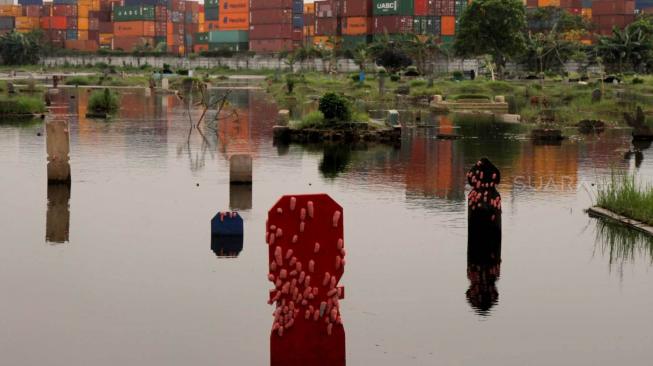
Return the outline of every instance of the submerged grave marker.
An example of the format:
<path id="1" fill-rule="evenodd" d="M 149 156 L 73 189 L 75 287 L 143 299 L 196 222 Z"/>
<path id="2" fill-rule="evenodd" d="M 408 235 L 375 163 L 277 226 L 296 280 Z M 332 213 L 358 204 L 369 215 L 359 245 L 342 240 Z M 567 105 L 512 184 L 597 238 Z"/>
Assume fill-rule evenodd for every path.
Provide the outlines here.
<path id="1" fill-rule="evenodd" d="M 343 233 L 344 219 L 343 208 L 326 194 L 309 195 L 284 196 L 269 210 L 266 225 L 266 241 L 269 247 L 269 270 L 268 279 L 275 286 L 270 291 L 269 303 L 275 305 L 274 318 L 271 334 L 271 365 L 301 364 L 330 365 L 345 365 L 345 333 L 341 318 L 339 301 L 344 298 L 344 288 L 338 286 L 346 265 Z"/>
<path id="2" fill-rule="evenodd" d="M 230 157 L 230 184 L 252 184 L 252 159 L 251 155 L 247 154 L 237 154 Z"/>
<path id="3" fill-rule="evenodd" d="M 49 184 L 70 184 L 71 178 L 71 173 L 69 161 L 70 144 L 69 139 L 69 128 L 68 121 L 64 120 L 48 120 L 46 124 L 47 171 L 48 181 Z"/>
<path id="4" fill-rule="evenodd" d="M 236 212 L 219 212 L 211 219 L 211 250 L 219 257 L 237 257 L 243 248 L 244 230 L 244 222 L 241 216 Z"/>

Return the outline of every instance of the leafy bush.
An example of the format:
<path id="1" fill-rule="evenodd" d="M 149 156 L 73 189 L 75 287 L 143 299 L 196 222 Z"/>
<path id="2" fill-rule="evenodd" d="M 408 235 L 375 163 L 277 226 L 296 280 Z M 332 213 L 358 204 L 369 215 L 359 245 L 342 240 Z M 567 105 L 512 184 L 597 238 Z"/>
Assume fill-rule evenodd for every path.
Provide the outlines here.
<path id="1" fill-rule="evenodd" d="M 413 66 L 408 66 L 410 67 L 407 67 L 405 72 L 404 73 L 405 76 L 418 76 L 420 75 L 418 70 L 417 67 Z"/>
<path id="2" fill-rule="evenodd" d="M 67 78 L 65 82 L 65 85 L 71 85 L 84 86 L 90 85 L 94 84 L 90 77 L 82 76 L 72 76 L 74 77 Z"/>
<path id="3" fill-rule="evenodd" d="M 456 100 L 469 99 L 477 99 L 490 100 L 490 97 L 486 95 L 478 94 L 461 94 L 459 95 L 455 96 L 452 98 Z"/>
<path id="4" fill-rule="evenodd" d="M 304 116 L 301 122 L 301 127 L 305 128 L 310 127 L 316 127 L 322 125 L 324 122 L 325 118 L 322 112 L 318 111 L 313 111 L 315 112 L 311 112 Z"/>
<path id="5" fill-rule="evenodd" d="M 401 79 L 399 75 L 395 74 L 391 74 L 393 75 L 390 75 L 390 80 L 394 82 L 398 82 Z"/>
<path id="6" fill-rule="evenodd" d="M 189 75 L 189 70 L 185 69 L 178 69 L 177 72 L 178 75 L 187 76 Z"/>
<path id="7" fill-rule="evenodd" d="M 45 106 L 42 100 L 38 98 L 20 96 L 15 98 L 4 98 L 0 99 L 0 115 L 15 115 L 26 114 L 41 113 L 45 111 Z"/>
<path id="8" fill-rule="evenodd" d="M 294 77 L 291 75 L 287 75 L 285 79 L 286 83 L 287 91 L 288 94 L 292 94 L 294 90 L 295 82 L 296 82 Z"/>
<path id="9" fill-rule="evenodd" d="M 492 92 L 497 93 L 510 93 L 514 91 L 514 87 L 508 83 L 503 81 L 491 81 L 487 83 L 487 86 Z"/>
<path id="10" fill-rule="evenodd" d="M 97 113 L 112 113 L 118 110 L 119 101 L 118 96 L 116 93 L 107 88 L 102 91 L 99 90 L 95 91 L 90 95 L 88 103 L 88 110 Z"/>
<path id="11" fill-rule="evenodd" d="M 359 73 L 354 73 L 350 76 L 352 80 L 352 81 L 357 82 L 359 82 L 360 78 Z"/>
<path id="12" fill-rule="evenodd" d="M 319 105 L 319 111 L 323 114 L 325 119 L 329 121 L 339 122 L 344 121 L 349 121 L 351 118 L 351 110 L 348 99 L 344 96 L 331 92 L 329 92 L 320 98 Z"/>
<path id="13" fill-rule="evenodd" d="M 360 112 L 356 111 L 352 113 L 352 115 L 351 120 L 354 122 L 368 122 L 370 118 L 368 114 L 364 112 Z"/>
<path id="14" fill-rule="evenodd" d="M 422 79 L 416 79 L 409 82 L 411 88 L 422 87 L 427 85 L 427 81 Z"/>
<path id="15" fill-rule="evenodd" d="M 632 84 L 644 84 L 644 80 L 643 79 L 638 77 L 634 77 L 632 81 Z"/>
<path id="16" fill-rule="evenodd" d="M 452 75 L 454 80 L 460 81 L 464 80 L 464 76 L 463 72 L 459 71 L 454 71 Z"/>

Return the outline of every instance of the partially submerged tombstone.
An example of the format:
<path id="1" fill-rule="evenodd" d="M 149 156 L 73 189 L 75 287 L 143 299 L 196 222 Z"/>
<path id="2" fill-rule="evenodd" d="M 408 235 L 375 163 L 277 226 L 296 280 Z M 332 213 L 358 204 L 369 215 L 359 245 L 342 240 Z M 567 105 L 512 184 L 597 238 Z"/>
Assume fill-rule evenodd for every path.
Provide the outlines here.
<path id="1" fill-rule="evenodd" d="M 211 248 L 217 257 L 224 258 L 222 257 L 232 258 L 237 257 L 243 249 L 244 231 L 244 223 L 242 217 L 236 212 L 219 212 L 211 219 Z"/>
<path id="2" fill-rule="evenodd" d="M 636 112 L 633 114 L 628 113 L 624 113 L 624 118 L 629 126 L 633 128 L 632 136 L 634 141 L 653 141 L 653 130 L 650 126 L 646 124 L 646 117 L 641 107 L 638 106 Z"/>
<path id="3" fill-rule="evenodd" d="M 69 161 L 70 144 L 69 139 L 69 126 L 67 120 L 50 120 L 46 122 L 46 138 L 47 162 L 47 176 L 49 184 L 70 184 L 71 180 L 71 171 Z"/>
<path id="4" fill-rule="evenodd" d="M 497 189 L 500 182 L 500 171 L 486 158 L 482 158 L 473 166 L 467 174 L 467 179 L 472 189 L 468 196 L 468 240 L 467 273 L 470 282 L 470 286 L 466 293 L 467 300 L 474 309 L 481 315 L 487 315 L 489 311 L 498 301 L 498 291 L 495 284 L 500 275 L 501 253 L 501 197 Z"/>
<path id="5" fill-rule="evenodd" d="M 253 164 L 251 155 L 247 154 L 237 154 L 231 156 L 230 161 L 230 184 L 252 184 L 252 166 Z"/>

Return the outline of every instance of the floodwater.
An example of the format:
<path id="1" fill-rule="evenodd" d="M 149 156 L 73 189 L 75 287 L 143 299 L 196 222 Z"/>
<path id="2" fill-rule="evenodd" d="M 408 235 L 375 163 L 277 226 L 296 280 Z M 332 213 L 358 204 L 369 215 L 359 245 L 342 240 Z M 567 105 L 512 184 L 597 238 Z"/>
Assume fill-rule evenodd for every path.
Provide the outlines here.
<path id="1" fill-rule="evenodd" d="M 347 294 L 341 305 L 346 335 L 346 358 L 349 365 L 648 365 L 653 338 L 653 251 L 646 239 L 590 219 L 583 210 L 591 205 L 595 185 L 616 169 L 637 171 L 644 180 L 653 178 L 653 149 L 644 150 L 643 160 L 623 159 L 631 144 L 627 130 L 611 130 L 598 137 L 573 138 L 558 145 L 536 145 L 515 132 L 515 127 L 480 124 L 461 128 L 468 138 L 452 141 L 436 140 L 437 131 L 454 131 L 457 121 L 439 117 L 437 128 L 407 130 L 401 147 L 272 146 L 271 131 L 277 109 L 260 91 L 238 90 L 230 98 L 238 116 L 221 122 L 217 129 L 190 133 L 186 108 L 173 96 L 145 96 L 142 90 L 123 89 L 120 115 L 110 123 L 85 119 L 86 89 L 68 89 L 56 98 L 54 113 L 71 117 L 71 191 L 47 188 L 44 131 L 43 124 L 0 124 L 0 365 L 269 365 L 272 307 L 268 304 L 268 248 L 264 242 L 266 211 L 284 194 L 326 192 L 344 207 L 347 267 L 341 282 Z M 501 258 L 488 265 L 468 265 L 465 172 L 481 156 L 487 156 L 502 170 L 503 230 Z M 210 218 L 231 207 L 238 208 L 246 224 L 243 250 L 218 257 L 211 249 Z M 245 151 L 253 155 L 254 179 L 252 188 L 229 186 L 229 156 Z"/>

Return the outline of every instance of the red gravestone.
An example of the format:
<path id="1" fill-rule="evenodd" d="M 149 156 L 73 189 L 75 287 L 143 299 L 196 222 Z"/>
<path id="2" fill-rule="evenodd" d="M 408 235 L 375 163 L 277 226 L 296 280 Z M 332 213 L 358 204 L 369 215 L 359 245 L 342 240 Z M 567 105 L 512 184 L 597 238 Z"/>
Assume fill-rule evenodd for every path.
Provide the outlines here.
<path id="1" fill-rule="evenodd" d="M 269 304 L 275 303 L 274 318 L 271 335 L 271 365 L 345 365 L 345 334 L 338 301 L 344 297 L 344 288 L 338 286 L 345 267 L 345 255 L 343 231 L 344 216 L 342 207 L 325 194 L 307 195 L 283 196 L 269 211 L 266 226 L 266 241 L 269 247 L 269 279 L 275 287 L 270 290 Z"/>

